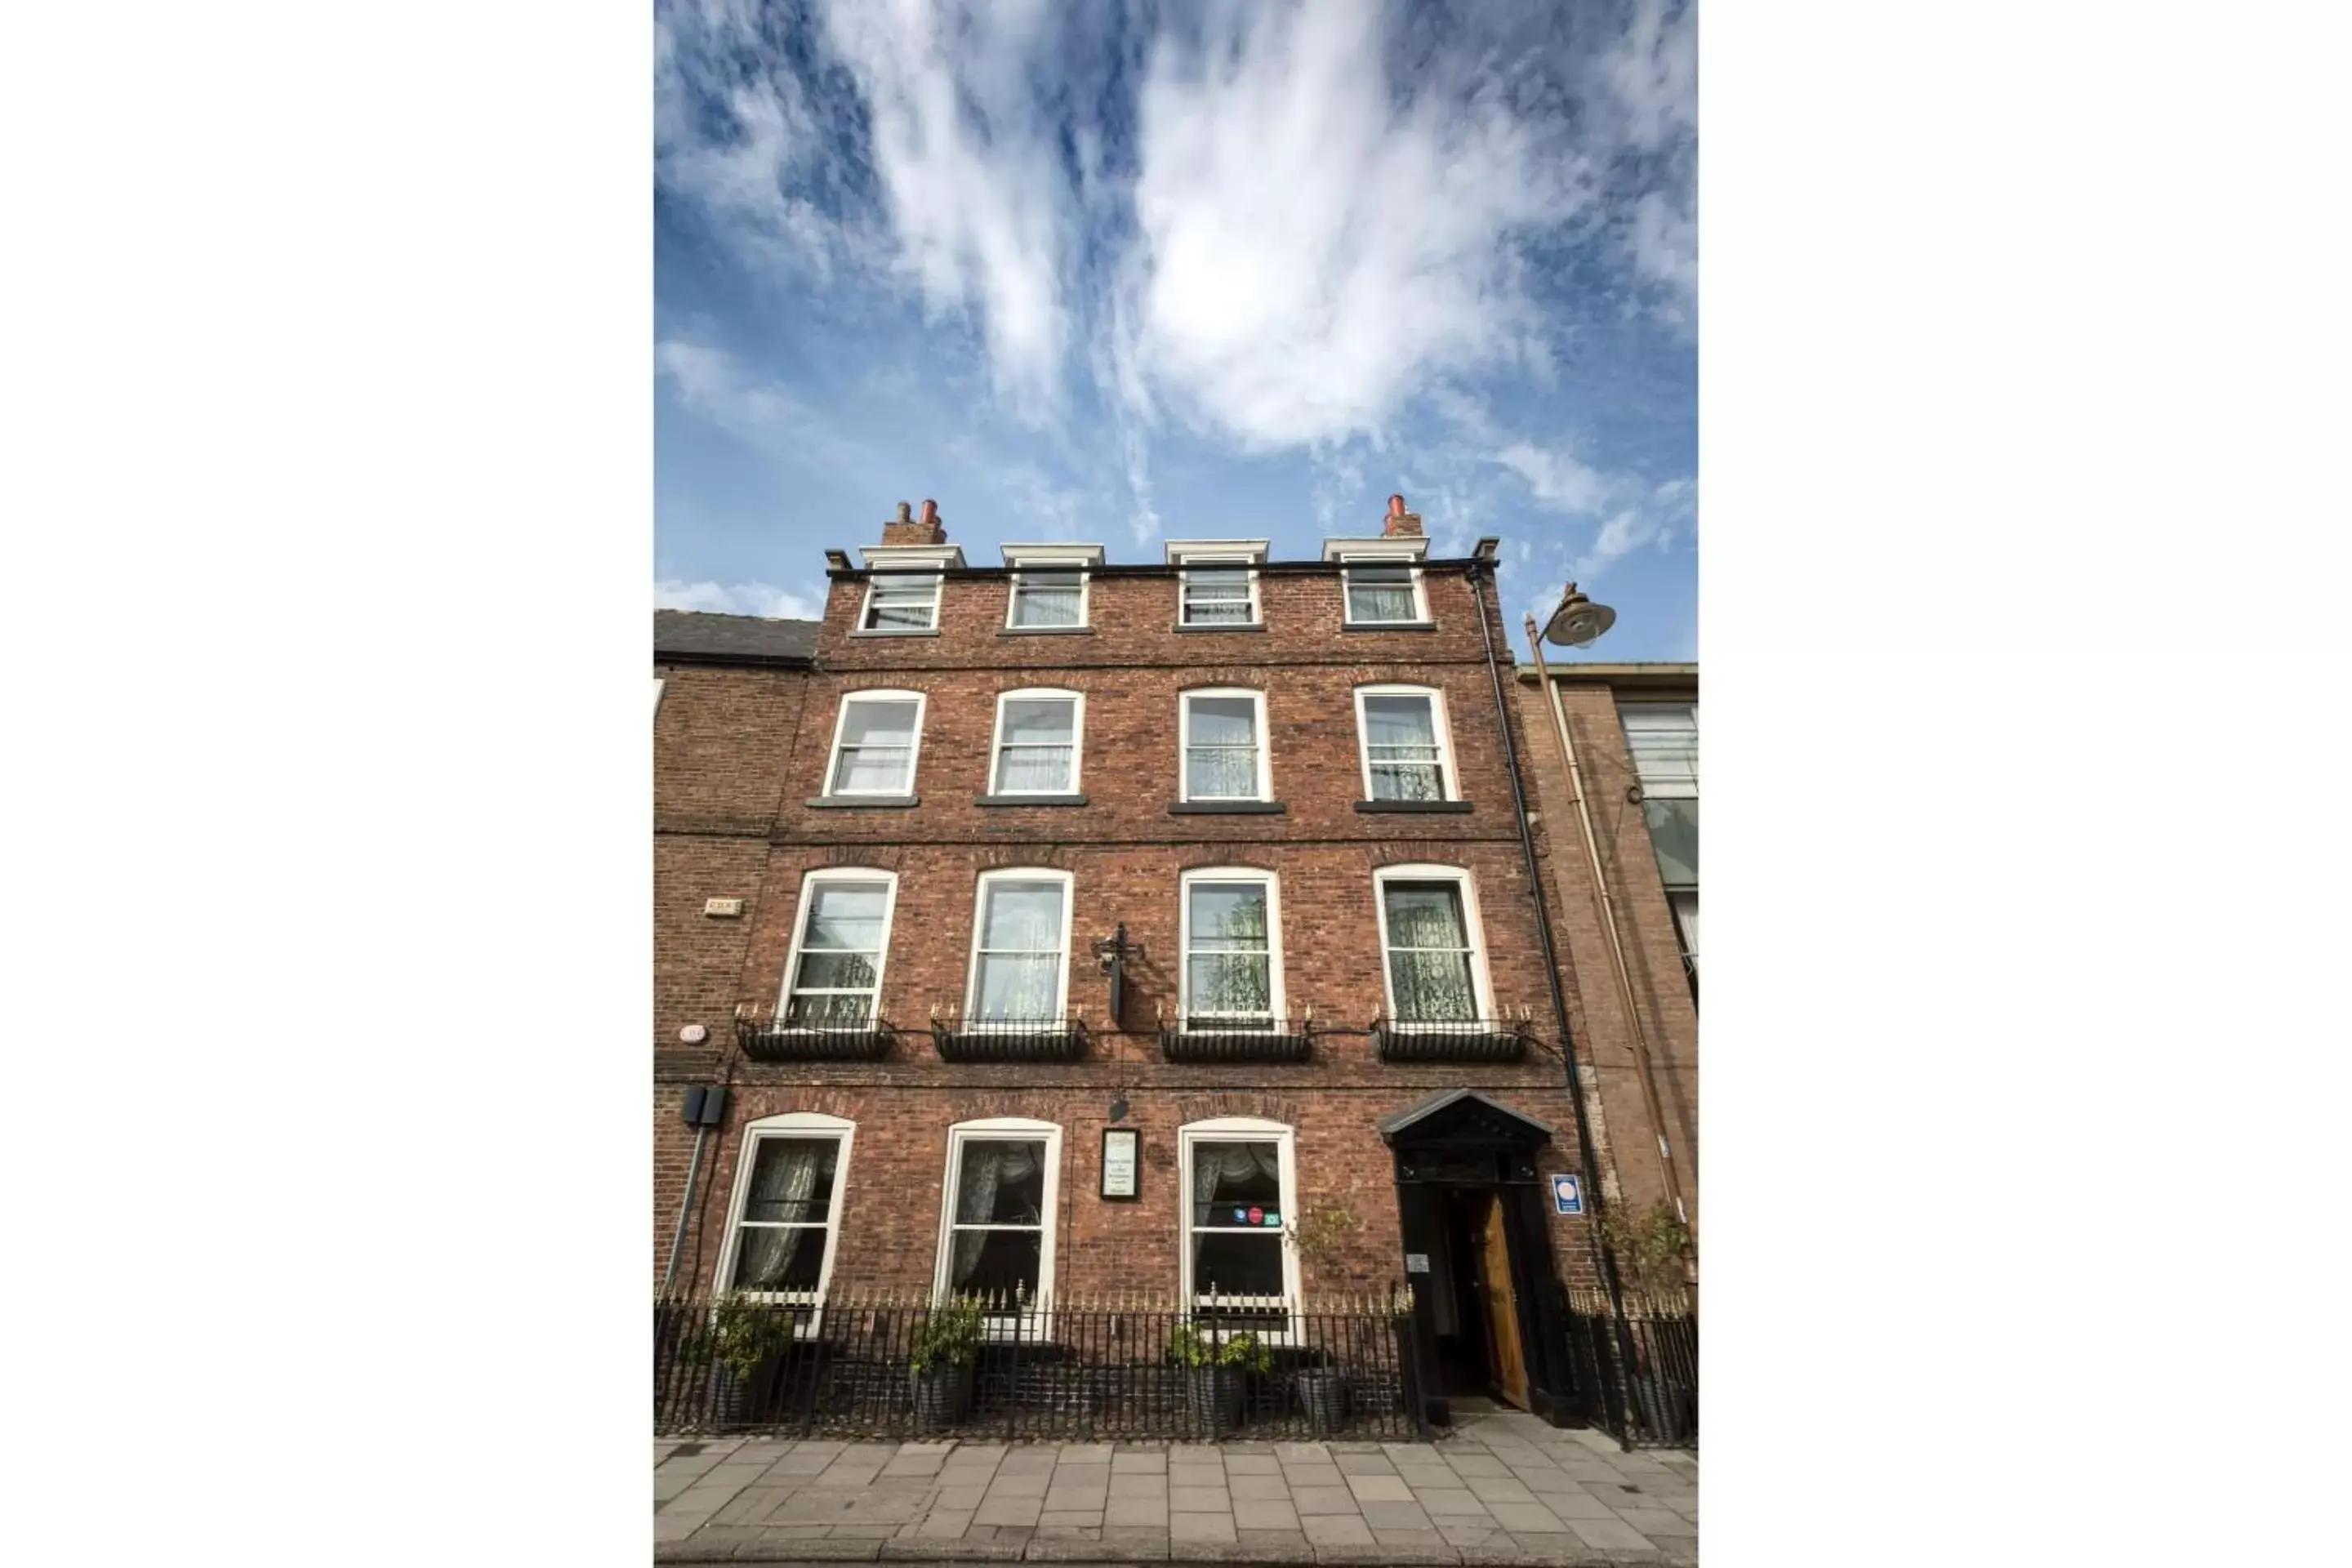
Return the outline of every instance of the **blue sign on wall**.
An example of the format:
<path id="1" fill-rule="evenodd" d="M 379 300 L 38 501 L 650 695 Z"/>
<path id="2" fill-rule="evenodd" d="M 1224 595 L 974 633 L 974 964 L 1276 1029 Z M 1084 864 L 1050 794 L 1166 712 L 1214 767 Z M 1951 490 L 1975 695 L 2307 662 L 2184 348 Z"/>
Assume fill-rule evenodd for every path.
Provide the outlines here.
<path id="1" fill-rule="evenodd" d="M 1577 1215 L 1582 1212 L 1580 1178 L 1573 1174 L 1555 1174 L 1549 1177 L 1557 1213 L 1563 1215 Z"/>

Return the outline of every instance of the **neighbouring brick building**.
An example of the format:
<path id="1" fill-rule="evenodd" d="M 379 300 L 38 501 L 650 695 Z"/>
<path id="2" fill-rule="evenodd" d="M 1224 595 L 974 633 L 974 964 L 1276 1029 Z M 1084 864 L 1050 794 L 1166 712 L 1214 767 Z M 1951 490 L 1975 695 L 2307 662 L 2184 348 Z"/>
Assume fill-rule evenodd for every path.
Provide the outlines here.
<path id="1" fill-rule="evenodd" d="M 656 1269 L 691 1286 L 807 1300 L 843 1284 L 1072 1300 L 1125 1292 L 1262 1312 L 1279 1333 L 1280 1302 L 1410 1283 L 1437 1387 L 1491 1390 L 1554 1418 L 1565 1414 L 1560 1289 L 1599 1279 L 1589 1214 L 1559 1212 L 1554 1176 L 1591 1183 L 1553 996 L 1580 1037 L 1588 1003 L 1565 949 L 1549 978 L 1527 856 L 1559 860 L 1541 814 L 1522 829 L 1509 758 L 1551 743 L 1520 694 L 1495 595 L 1493 540 L 1465 559 L 1430 560 L 1419 519 L 1395 499 L 1378 535 L 1328 540 L 1318 561 L 1272 562 L 1262 540 L 1169 541 L 1158 563 L 1110 563 L 1096 544 L 1004 544 L 1002 562 L 967 563 L 929 502 L 889 521 L 856 561 L 832 550 L 821 623 L 657 613 L 656 626 Z M 724 1112 L 699 1134 L 681 1114 L 689 1089 L 725 1086 Z"/>
<path id="2" fill-rule="evenodd" d="M 1640 1209 L 1665 1201 L 1670 1187 L 1655 1138 L 1663 1132 L 1675 1156 L 1690 1223 L 1697 1221 L 1698 784 L 1697 664 L 1570 662 L 1550 665 L 1551 712 L 1534 669 L 1520 668 L 1515 689 L 1532 742 L 1521 758 L 1531 783 L 1530 800 L 1551 826 L 1554 927 L 1570 963 L 1584 981 L 1584 1023 L 1579 1054 L 1593 1066 L 1596 1133 L 1613 1152 L 1612 1196 Z M 1608 899 L 1601 900 L 1576 814 L 1567 760 L 1552 726 L 1566 724 L 1582 781 Z M 1633 1047 L 1634 1019 L 1646 1047 L 1658 1116 L 1654 1126 Z M 1613 913 L 1617 941 L 1611 944 L 1602 921 Z M 1615 965 L 1623 957 L 1622 988 Z"/>

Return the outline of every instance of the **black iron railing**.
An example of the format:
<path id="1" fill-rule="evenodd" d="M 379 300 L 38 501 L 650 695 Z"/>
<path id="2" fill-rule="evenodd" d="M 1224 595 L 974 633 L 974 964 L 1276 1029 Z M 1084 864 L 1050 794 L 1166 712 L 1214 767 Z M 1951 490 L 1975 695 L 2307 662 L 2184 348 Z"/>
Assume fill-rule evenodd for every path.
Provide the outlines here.
<path id="1" fill-rule="evenodd" d="M 916 1375 L 910 1363 L 920 1329 L 937 1310 L 920 1296 L 835 1290 L 821 1301 L 772 1304 L 698 1294 L 656 1300 L 654 1382 L 656 1433 L 726 1431 L 886 1437 L 939 1435 L 975 1439 L 1423 1439 L 1428 1436 L 1409 1293 L 1392 1287 L 1384 1296 L 1298 1303 L 1248 1315 L 1245 1330 L 1233 1315 L 1134 1301 L 982 1300 L 982 1342 L 968 1363 Z"/>
<path id="2" fill-rule="evenodd" d="M 747 1058 L 761 1061 L 823 1060 L 877 1060 L 888 1054 L 897 1037 L 897 1030 L 887 1021 L 879 1018 L 818 1022 L 782 1021 L 739 1014 L 735 1021 L 738 1043 Z"/>
<path id="3" fill-rule="evenodd" d="M 929 1032 L 940 1059 L 954 1062 L 1002 1062 L 1070 1061 L 1083 1058 L 1087 1053 L 1087 1033 L 1082 1019 L 1002 1019 L 965 1020 L 947 1015 L 934 1015 Z"/>
<path id="4" fill-rule="evenodd" d="M 1174 1019 L 1160 1018 L 1160 1044 L 1164 1060 L 1183 1063 L 1268 1062 L 1303 1062 L 1312 1056 L 1313 1017 L 1244 1020 L 1230 1017 L 1188 1016 L 1180 1013 Z"/>
<path id="5" fill-rule="evenodd" d="M 1654 1299 L 1629 1293 L 1625 1298 L 1625 1332 L 1622 1340 L 1606 1298 L 1598 1292 L 1571 1292 L 1565 1316 L 1574 1373 L 1587 1417 L 1622 1441 L 1639 1447 L 1697 1447 L 1698 1434 L 1697 1321 L 1691 1303 L 1685 1299 Z"/>
<path id="6" fill-rule="evenodd" d="M 1532 1039 L 1533 1026 L 1529 1019 L 1398 1019 L 1381 1016 L 1370 1026 L 1378 1057 L 1387 1062 L 1514 1062 L 1523 1058 Z"/>

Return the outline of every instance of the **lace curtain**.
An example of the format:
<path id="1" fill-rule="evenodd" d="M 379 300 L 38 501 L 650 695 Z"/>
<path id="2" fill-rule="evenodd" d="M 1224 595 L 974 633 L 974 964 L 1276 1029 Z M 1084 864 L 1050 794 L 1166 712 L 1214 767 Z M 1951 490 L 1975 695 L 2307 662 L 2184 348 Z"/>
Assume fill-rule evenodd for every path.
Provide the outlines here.
<path id="1" fill-rule="evenodd" d="M 1367 696 L 1364 700 L 1364 732 L 1374 799 L 1433 801 L 1442 797 L 1434 718 L 1430 699 L 1407 696 Z"/>
<path id="2" fill-rule="evenodd" d="M 1387 891 L 1391 980 L 1399 1018 L 1406 1021 L 1466 1020 L 1476 1016 L 1475 994 L 1461 906 L 1454 889 L 1444 887 L 1392 887 Z"/>
<path id="3" fill-rule="evenodd" d="M 1189 1012 L 1196 1014 L 1266 1014 L 1271 1006 L 1266 895 L 1263 887 L 1202 885 L 1192 889 Z"/>
<path id="4" fill-rule="evenodd" d="M 1228 1181 L 1239 1184 L 1257 1175 L 1279 1183 L 1279 1147 L 1270 1142 L 1198 1143 L 1193 1146 L 1192 1187 L 1194 1226 L 1207 1225 L 1215 1207 L 1218 1188 Z"/>
<path id="5" fill-rule="evenodd" d="M 802 1222 L 814 1218 L 809 1201 L 816 1188 L 818 1174 L 834 1152 L 829 1145 L 818 1142 L 765 1140 L 760 1150 L 746 1208 L 746 1219 Z M 783 1226 L 747 1225 L 742 1230 L 736 1284 L 739 1289 L 774 1289 L 784 1280 L 805 1239 L 820 1226 L 796 1223 Z"/>
<path id="6" fill-rule="evenodd" d="M 973 1141 L 962 1144 L 957 1197 L 957 1214 L 960 1224 L 995 1224 L 995 1205 L 1002 1185 L 1023 1182 L 1038 1171 L 1035 1144 L 1025 1142 Z M 969 1281 L 992 1233 L 984 1230 L 960 1230 L 955 1237 L 951 1284 L 960 1289 Z"/>
<path id="7" fill-rule="evenodd" d="M 982 933 L 975 1016 L 987 1019 L 1049 1019 L 1055 1017 L 1062 968 L 1063 910 L 1058 885 L 998 884 L 990 890 Z"/>

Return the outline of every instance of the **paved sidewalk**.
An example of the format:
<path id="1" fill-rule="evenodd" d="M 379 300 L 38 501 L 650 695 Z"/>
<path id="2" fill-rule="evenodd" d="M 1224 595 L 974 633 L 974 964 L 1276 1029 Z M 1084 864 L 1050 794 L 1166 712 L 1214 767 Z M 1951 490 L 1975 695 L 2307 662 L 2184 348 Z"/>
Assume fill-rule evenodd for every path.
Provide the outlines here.
<path id="1" fill-rule="evenodd" d="M 1290 1563 L 1696 1563 L 1696 1457 L 1674 1451 L 1623 1453 L 1600 1434 L 1552 1428 L 1527 1415 L 1472 1415 L 1436 1444 L 1316 1443 L 1141 1444 L 858 1443 L 748 1438 L 655 1441 L 656 1557 L 657 1562 L 903 1560 L 1135 1563 L 1177 1560 Z"/>

